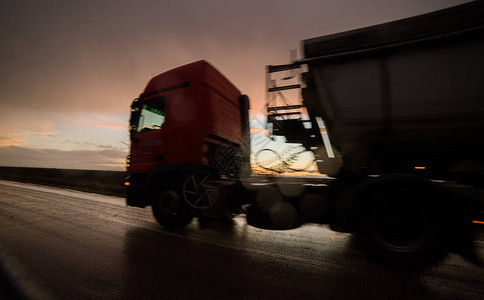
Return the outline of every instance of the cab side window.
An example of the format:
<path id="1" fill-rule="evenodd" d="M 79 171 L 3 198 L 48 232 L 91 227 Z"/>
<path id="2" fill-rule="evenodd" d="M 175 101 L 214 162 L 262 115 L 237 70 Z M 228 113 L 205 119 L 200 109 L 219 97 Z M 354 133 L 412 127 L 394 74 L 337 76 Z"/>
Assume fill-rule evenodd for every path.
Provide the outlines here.
<path id="1" fill-rule="evenodd" d="M 165 121 L 165 97 L 149 100 L 142 104 L 138 123 L 137 130 L 139 133 L 153 130 L 157 130 L 161 128 Z"/>

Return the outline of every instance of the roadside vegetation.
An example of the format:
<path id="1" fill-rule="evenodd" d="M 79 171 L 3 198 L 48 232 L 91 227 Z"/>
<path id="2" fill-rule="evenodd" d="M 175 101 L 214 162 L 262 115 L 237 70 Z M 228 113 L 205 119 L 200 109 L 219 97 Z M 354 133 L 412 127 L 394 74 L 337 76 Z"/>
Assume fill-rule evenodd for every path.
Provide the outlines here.
<path id="1" fill-rule="evenodd" d="M 39 168 L 0 167 L 0 179 L 14 181 L 52 186 L 71 189 L 88 192 L 114 196 L 124 197 L 124 188 L 123 183 L 127 173 L 119 171 L 106 171 L 84 170 L 57 169 Z"/>

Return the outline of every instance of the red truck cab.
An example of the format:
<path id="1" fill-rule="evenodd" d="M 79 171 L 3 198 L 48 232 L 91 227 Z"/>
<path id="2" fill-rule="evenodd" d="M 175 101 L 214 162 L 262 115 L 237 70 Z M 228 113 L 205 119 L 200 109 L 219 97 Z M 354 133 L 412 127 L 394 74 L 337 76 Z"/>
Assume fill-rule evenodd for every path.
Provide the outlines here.
<path id="1" fill-rule="evenodd" d="M 247 163 L 249 154 L 245 146 L 248 142 L 248 132 L 247 128 L 249 103 L 248 98 L 244 95 L 218 71 L 205 61 L 201 60 L 171 70 L 158 75 L 150 80 L 140 97 L 134 100 L 131 107 L 130 130 L 131 145 L 128 168 L 129 177 L 127 181 L 127 205 L 143 207 L 150 204 L 153 191 L 157 185 L 177 177 L 179 182 L 173 184 L 180 185 L 188 174 L 202 170 L 210 169 L 212 173 L 216 169 L 218 176 L 223 176 L 228 161 L 214 161 L 211 156 L 223 149 L 229 149 L 233 154 L 230 160 L 236 155 L 246 158 Z M 240 170 L 229 170 L 232 176 Z"/>

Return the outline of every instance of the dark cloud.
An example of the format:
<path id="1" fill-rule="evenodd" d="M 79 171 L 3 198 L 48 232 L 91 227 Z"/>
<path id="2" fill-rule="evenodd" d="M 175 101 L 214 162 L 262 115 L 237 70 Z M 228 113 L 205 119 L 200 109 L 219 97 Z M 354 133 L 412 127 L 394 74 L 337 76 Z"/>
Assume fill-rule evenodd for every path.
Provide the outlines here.
<path id="1" fill-rule="evenodd" d="M 90 142 L 85 141 L 79 142 L 80 141 L 65 140 L 64 143 L 77 145 L 82 147 L 86 147 L 102 149 L 117 150 L 122 150 L 119 148 L 109 144 L 98 144 Z"/>
<path id="2" fill-rule="evenodd" d="M 206 58 L 228 74 L 241 89 L 253 91 L 255 85 L 263 95 L 263 70 L 265 64 L 286 63 L 290 50 L 299 47 L 299 41 L 305 38 L 387 21 L 459 3 L 459 0 L 410 1 L 400 2 L 379 0 L 369 1 L 316 0 L 300 1 L 224 1 L 220 0 L 190 1 L 120 1 L 5 1 L 1 4 L 0 25 L 2 37 L 0 51 L 1 74 L 0 78 L 2 106 L 12 103 L 23 108 L 38 111 L 102 111 L 107 107 L 119 112 L 125 109 L 131 99 L 139 94 L 149 77 L 165 70 L 197 59 Z"/>

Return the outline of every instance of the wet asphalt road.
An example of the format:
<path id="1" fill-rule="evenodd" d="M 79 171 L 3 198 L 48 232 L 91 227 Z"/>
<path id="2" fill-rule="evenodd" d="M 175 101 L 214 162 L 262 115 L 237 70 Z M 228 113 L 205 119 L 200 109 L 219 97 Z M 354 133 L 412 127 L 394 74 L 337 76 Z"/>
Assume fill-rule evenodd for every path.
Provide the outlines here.
<path id="1" fill-rule="evenodd" d="M 437 299 L 478 299 L 484 297 L 484 269 L 475 266 L 456 255 L 450 255 L 443 263 L 422 275 L 401 274 L 368 261 L 362 253 L 352 248 L 350 235 L 330 231 L 326 226 L 309 224 L 289 231 L 267 231 L 247 226 L 243 217 L 236 217 L 233 227 L 215 223 L 201 229 L 196 219 L 182 231 L 166 231 L 154 221 L 150 209 L 126 208 L 123 199 L 54 188 L 0 181 L 0 258 L 8 277 L 15 280 L 15 286 L 25 298 L 98 299 L 135 299 L 152 298 L 175 299 Z M 484 235 L 478 234 L 476 242 L 480 257 L 484 257 Z M 4 283 L 0 298 L 10 296 L 14 288 Z"/>

